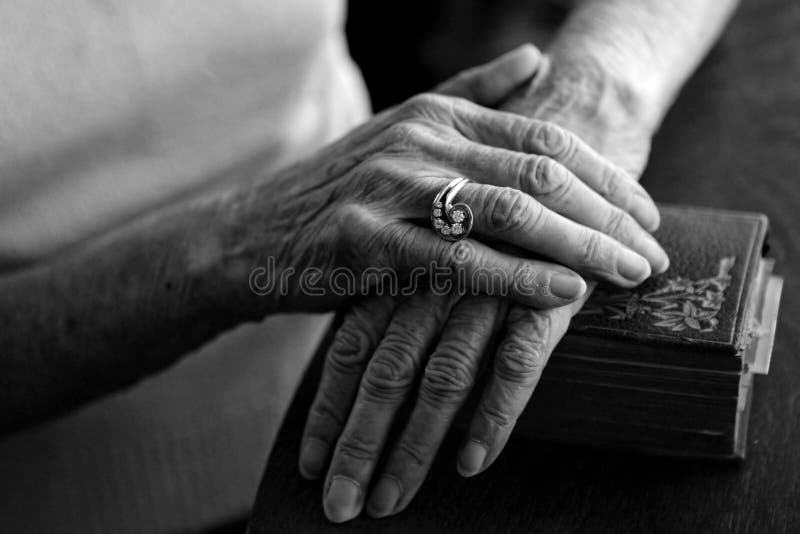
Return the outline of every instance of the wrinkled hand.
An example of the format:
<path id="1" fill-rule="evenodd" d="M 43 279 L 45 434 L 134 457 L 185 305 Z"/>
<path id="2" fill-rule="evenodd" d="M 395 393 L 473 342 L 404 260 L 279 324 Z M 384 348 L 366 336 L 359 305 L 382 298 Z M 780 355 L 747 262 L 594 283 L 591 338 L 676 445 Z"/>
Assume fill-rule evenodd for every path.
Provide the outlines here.
<path id="1" fill-rule="evenodd" d="M 571 130 L 587 141 L 604 156 L 626 170 L 628 174 L 638 180 L 644 169 L 648 159 L 652 135 L 657 125 L 657 110 L 644 109 L 635 94 L 617 80 L 604 68 L 600 59 L 574 51 L 567 43 L 557 47 L 543 62 L 543 67 L 533 81 L 503 104 L 505 109 L 528 116 L 548 119 Z M 493 380 L 482 394 L 477 413 L 468 429 L 458 460 L 459 473 L 467 477 L 481 472 L 493 463 L 505 445 L 518 418 L 529 401 L 552 351 L 568 329 L 572 317 L 581 307 L 590 294 L 594 284 L 590 284 L 590 291 L 571 305 L 549 310 L 534 310 L 529 307 L 512 304 L 506 317 L 497 311 L 498 307 L 485 304 L 482 310 L 484 321 L 505 320 L 505 334 L 497 350 L 494 361 L 495 374 L 504 374 L 510 379 L 505 381 Z M 669 268 L 667 262 L 654 271 L 659 274 Z M 656 230 L 657 222 L 648 229 Z"/>
<path id="2" fill-rule="evenodd" d="M 635 94 L 617 80 L 602 64 L 602 60 L 572 49 L 568 42 L 557 47 L 543 62 L 544 66 L 534 80 L 505 103 L 504 109 L 532 117 L 545 118 L 569 129 L 584 139 L 603 155 L 624 169 L 638 181 L 648 160 L 652 136 L 657 126 L 658 110 L 643 109 Z M 509 377 L 505 381 L 493 380 L 482 394 L 477 414 L 473 419 L 465 437 L 458 461 L 459 472 L 465 476 L 472 476 L 481 472 L 491 465 L 504 447 L 519 416 L 529 401 L 552 351 L 568 329 L 572 316 L 578 312 L 590 294 L 594 284 L 590 284 L 590 289 L 582 298 L 567 306 L 548 310 L 534 310 L 529 307 L 512 304 L 505 320 L 506 331 L 494 358 L 494 372 Z M 486 303 L 481 311 L 485 321 L 498 321 L 504 318 L 498 307 Z M 654 272 L 659 273 L 668 269 L 668 261 Z M 656 222 L 649 230 L 658 228 Z"/>
<path id="3" fill-rule="evenodd" d="M 257 287 L 271 288 L 280 274 L 311 268 L 315 269 L 315 292 L 304 287 L 302 277 L 290 277 L 281 286 L 276 310 L 327 309 L 342 303 L 347 295 L 368 293 L 375 278 L 359 276 L 368 269 L 388 268 L 402 275 L 434 262 L 438 267 L 462 274 L 469 292 L 507 295 L 518 302 L 538 308 L 561 306 L 581 296 L 586 289 L 583 280 L 566 266 L 625 287 L 636 285 L 667 260 L 663 250 L 640 225 L 651 226 L 657 221 L 657 209 L 643 188 L 573 135 L 552 124 L 490 109 L 457 97 L 426 94 L 386 111 L 321 152 L 244 195 L 254 217 L 244 221 L 255 241 L 248 244 L 255 250 L 263 241 L 264 228 L 273 234 L 279 254 L 271 276 L 255 281 Z M 553 259 L 554 263 L 501 252 L 473 238 L 452 245 L 413 221 L 427 220 L 433 196 L 456 175 L 474 179 L 460 191 L 458 200 L 473 208 L 473 235 Z M 525 78 L 503 75 L 509 62 L 507 58 L 495 65 L 500 74 L 492 85 L 471 84 L 484 97 L 496 96 L 498 84 L 506 84 L 506 93 Z M 357 284 L 344 295 L 334 285 L 334 278 L 344 267 Z M 463 75 L 459 80 L 483 80 L 476 71 Z M 475 273 L 490 272 L 505 278 L 498 281 Z M 535 278 L 538 290 L 530 291 L 530 280 Z M 239 246 L 248 246 L 247 238 L 238 238 Z M 638 216 L 639 224 L 626 210 Z"/>
<path id="4" fill-rule="evenodd" d="M 545 118 L 571 130 L 637 180 L 644 170 L 649 154 L 651 139 L 662 111 L 654 109 L 645 109 L 637 95 L 617 79 L 604 67 L 601 59 L 571 48 L 570 43 L 561 41 L 542 62 L 544 66 L 533 81 L 505 102 L 504 109 L 532 117 Z M 502 373 L 510 368 L 507 362 L 514 362 L 514 373 L 505 373 L 512 378 L 504 383 L 494 380 L 482 395 L 478 411 L 467 432 L 458 460 L 459 471 L 465 476 L 472 476 L 486 469 L 497 457 L 507 441 L 516 421 L 530 398 L 552 351 L 568 329 L 572 317 L 582 306 L 590 294 L 594 284 L 590 284 L 590 291 L 571 305 L 549 310 L 535 310 L 528 307 L 512 304 L 506 318 L 505 335 L 497 350 L 494 362 L 495 373 Z M 504 319 L 488 303 L 482 311 L 486 321 Z M 666 262 L 655 273 L 664 272 L 668 266 Z M 657 223 L 649 229 L 656 230 Z"/>
<path id="5" fill-rule="evenodd" d="M 424 479 L 450 423 L 471 390 L 480 362 L 497 324 L 506 316 L 506 302 L 491 298 L 444 296 L 421 292 L 404 301 L 380 296 L 355 305 L 347 314 L 328 355 L 319 389 L 307 421 L 300 458 L 300 470 L 308 479 L 321 476 L 330 462 L 324 489 L 325 512 L 332 521 L 345 521 L 359 514 L 365 503 L 370 514 L 379 517 L 400 511 L 407 506 Z M 463 474 L 472 474 L 489 465 L 502 448 L 514 423 L 533 390 L 553 344 L 548 337 L 549 318 L 530 316 L 528 307 L 518 307 L 509 316 L 506 338 L 495 357 L 493 372 L 473 420 L 459 468 Z M 575 208 L 573 192 L 561 191 L 560 203 L 552 204 L 552 195 L 533 195 L 542 202 L 586 226 L 611 235 L 646 256 L 655 270 L 665 269 L 668 259 L 650 237 L 641 238 L 641 225 L 651 229 L 658 225 L 657 215 L 625 195 L 644 195 L 640 189 L 628 190 L 634 180 L 617 171 L 603 180 L 600 190 L 618 206 L 603 212 Z M 409 420 L 396 442 L 388 445 L 386 437 L 397 413 L 419 383 L 419 391 Z M 468 83 L 464 77 L 439 89 L 476 98 L 474 87 L 495 79 L 485 68 L 474 72 L 484 77 L 480 83 Z M 561 145 L 560 154 L 575 153 L 566 147 L 578 141 L 573 138 L 568 142 L 549 141 L 550 146 Z M 388 461 L 380 474 L 374 472 L 385 448 Z M 637 242 L 626 237 L 633 227 L 642 240 Z M 371 481 L 376 484 L 367 501 L 367 492 Z"/>
<path id="6" fill-rule="evenodd" d="M 638 181 L 648 160 L 652 136 L 657 126 L 659 114 L 656 110 L 647 109 L 633 90 L 610 74 L 600 59 L 572 48 L 567 43 L 560 46 L 544 57 L 536 78 L 519 90 L 503 104 L 503 109 L 526 116 L 554 122 L 574 133 L 605 157 L 617 164 Z"/>

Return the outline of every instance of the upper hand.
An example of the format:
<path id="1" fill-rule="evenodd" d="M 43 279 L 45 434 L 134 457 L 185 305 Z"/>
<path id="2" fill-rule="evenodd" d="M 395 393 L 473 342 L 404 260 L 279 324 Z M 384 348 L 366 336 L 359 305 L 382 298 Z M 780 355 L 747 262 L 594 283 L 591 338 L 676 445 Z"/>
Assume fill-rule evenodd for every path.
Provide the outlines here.
<path id="1" fill-rule="evenodd" d="M 500 294 L 536 308 L 561 306 L 583 295 L 585 285 L 577 274 L 563 265 L 622 286 L 634 286 L 667 263 L 666 255 L 645 229 L 658 223 L 657 209 L 645 191 L 619 168 L 609 163 L 575 136 L 553 124 L 492 110 L 458 97 L 425 94 L 386 111 L 311 158 L 285 171 L 278 180 L 257 185 L 246 196 L 252 218 L 242 221 L 253 229 L 251 249 L 263 249 L 264 228 L 273 234 L 279 254 L 273 277 L 289 269 L 316 268 L 321 293 L 310 295 L 291 277 L 275 309 L 329 309 L 345 298 L 329 288 L 335 268 L 348 268 L 358 284 L 364 281 L 358 275 L 368 268 L 391 268 L 402 275 L 429 263 L 462 272 L 472 292 Z M 475 180 L 461 190 L 459 198 L 473 209 L 475 238 L 451 245 L 414 221 L 428 218 L 432 198 L 456 175 Z M 503 243 L 553 259 L 557 264 L 499 252 L 483 243 L 483 239 Z M 502 284 L 487 283 L 487 277 L 474 275 L 483 270 L 504 276 Z M 534 275 L 539 292 L 520 286 L 520 278 Z M 368 293 L 369 287 L 355 286 L 356 294 Z M 464 260 L 464 245 L 472 253 Z"/>
<path id="2" fill-rule="evenodd" d="M 636 179 L 640 178 L 648 159 L 652 137 L 662 112 L 652 103 L 640 97 L 638 89 L 615 76 L 605 65 L 609 58 L 599 57 L 581 48 L 574 48 L 569 41 L 556 43 L 552 51 L 542 58 L 541 66 L 535 78 L 522 86 L 504 102 L 503 109 L 525 116 L 551 121 L 576 134 L 606 158 L 622 168 Z"/>

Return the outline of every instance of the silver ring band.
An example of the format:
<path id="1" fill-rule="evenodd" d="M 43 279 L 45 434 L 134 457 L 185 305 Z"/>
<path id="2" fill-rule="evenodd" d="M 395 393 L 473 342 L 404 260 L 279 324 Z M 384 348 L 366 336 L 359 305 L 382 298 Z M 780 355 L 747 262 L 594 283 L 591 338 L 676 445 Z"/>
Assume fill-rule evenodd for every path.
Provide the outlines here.
<path id="1" fill-rule="evenodd" d="M 472 228 L 473 220 L 473 215 L 469 205 L 462 203 L 454 203 L 455 196 L 470 180 L 460 177 L 451 181 L 438 192 L 433 202 L 431 214 L 431 222 L 434 230 L 442 238 L 449 241 L 456 241 L 467 237 Z"/>

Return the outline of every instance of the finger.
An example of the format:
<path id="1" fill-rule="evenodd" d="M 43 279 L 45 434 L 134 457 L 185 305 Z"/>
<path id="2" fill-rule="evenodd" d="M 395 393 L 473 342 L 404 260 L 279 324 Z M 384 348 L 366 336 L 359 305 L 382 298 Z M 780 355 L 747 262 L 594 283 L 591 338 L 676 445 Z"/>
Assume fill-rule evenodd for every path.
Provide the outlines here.
<path id="1" fill-rule="evenodd" d="M 386 130 L 393 135 L 399 134 L 405 143 L 409 133 L 423 131 L 422 123 L 440 136 L 453 131 L 470 140 L 510 150 L 547 155 L 561 162 L 602 195 L 632 214 L 646 228 L 651 231 L 658 227 L 660 217 L 657 208 L 645 190 L 629 175 L 623 170 L 604 159 L 578 138 L 555 124 L 526 118 L 517 114 L 493 110 L 476 104 L 465 99 L 432 94 L 421 94 L 410 99 L 393 111 L 391 117 L 397 125 Z"/>
<path id="2" fill-rule="evenodd" d="M 582 225 L 550 210 L 530 196 L 514 188 L 494 186 L 469 182 L 460 190 L 454 202 L 467 204 L 471 209 L 474 234 L 515 246 L 522 249 L 546 256 L 578 271 L 623 287 L 633 287 L 651 275 L 652 269 L 647 259 L 604 233 Z M 427 215 L 425 207 L 442 187 L 450 181 L 440 177 L 401 183 L 407 192 L 397 209 L 407 217 L 422 219 Z M 488 253 L 495 259 L 496 254 Z"/>
<path id="3" fill-rule="evenodd" d="M 356 399 L 333 454 L 325 483 L 324 506 L 326 515 L 331 521 L 340 522 L 350 520 L 359 514 L 363 505 L 364 493 L 369 484 L 375 465 L 379 458 L 396 413 L 415 385 L 425 356 L 439 331 L 451 304 L 451 299 L 416 293 L 400 305 L 380 344 L 365 369 Z"/>
<path id="4" fill-rule="evenodd" d="M 390 296 L 378 296 L 359 301 L 348 310 L 327 353 L 319 385 L 308 415 L 302 439 L 299 460 L 299 470 L 306 479 L 315 479 L 322 476 L 332 450 L 340 435 L 355 398 L 366 363 L 389 325 L 395 306 L 395 299 Z"/>
<path id="5" fill-rule="evenodd" d="M 532 78 L 540 65 L 542 56 L 536 47 L 531 44 L 526 44 L 502 55 L 488 63 L 463 71 L 435 88 L 433 92 L 465 98 L 485 106 L 495 106 L 504 99 L 515 89 Z"/>
<path id="6" fill-rule="evenodd" d="M 397 442 L 393 447 L 385 467 L 367 503 L 367 512 L 374 517 L 382 517 L 396 513 L 405 508 L 414 496 L 425 478 L 442 441 L 459 409 L 472 388 L 481 359 L 488 347 L 504 301 L 491 297 L 463 298 L 454 308 L 444 328 L 440 341 L 427 363 L 416 403 L 408 423 Z"/>
<path id="7" fill-rule="evenodd" d="M 624 287 L 631 287 L 639 284 L 651 275 L 652 269 L 647 259 L 617 241 L 605 233 L 586 227 L 548 209 L 530 196 L 512 188 L 482 189 L 490 186 L 480 186 L 468 183 L 463 190 L 463 196 L 467 204 L 473 208 L 475 232 L 493 237 L 526 250 L 542 254 L 576 270 Z"/>
<path id="8" fill-rule="evenodd" d="M 469 141 L 497 148 L 549 157 L 559 162 L 603 197 L 628 212 L 647 230 L 654 231 L 660 223 L 660 215 L 654 202 L 641 185 L 627 173 L 601 156 L 575 135 L 552 123 L 529 119 L 515 114 L 492 110 L 461 99 L 448 98 L 438 95 L 425 94 L 412 98 L 393 115 L 396 122 L 385 129 L 382 135 L 377 136 L 382 146 L 395 144 L 404 151 L 430 152 L 431 146 L 440 148 L 435 155 L 441 163 L 447 163 L 471 150 L 475 146 L 464 141 Z"/>
<path id="9" fill-rule="evenodd" d="M 533 155 L 487 146 L 464 139 L 457 150 L 445 138 L 431 141 L 427 148 L 435 160 L 448 162 L 466 177 L 488 184 L 515 188 L 532 196 L 548 208 L 574 221 L 607 234 L 629 247 L 646 258 L 655 273 L 665 272 L 669 265 L 669 259 L 665 251 L 649 233 L 642 228 L 632 216 L 602 196 L 560 163 L 546 156 Z"/>
<path id="10" fill-rule="evenodd" d="M 459 455 L 458 470 L 464 476 L 471 476 L 485 470 L 497 458 L 508 439 L 515 423 L 528 401 L 537 384 L 543 368 L 552 351 L 567 331 L 572 317 L 580 310 L 588 297 L 588 293 L 583 298 L 564 307 L 537 311 L 515 305 L 511 307 L 506 323 L 507 331 L 494 359 L 494 368 L 472 420 Z"/>
<path id="11" fill-rule="evenodd" d="M 627 211 L 647 230 L 653 231 L 660 225 L 660 214 L 653 200 L 642 186 L 629 174 L 600 155 L 579 137 L 554 123 L 526 118 L 516 114 L 493 110 L 464 101 L 456 101 L 453 105 L 453 112 L 459 119 L 453 123 L 462 135 L 479 143 L 515 151 L 551 157 L 563 165 L 609 201 Z"/>
<path id="12" fill-rule="evenodd" d="M 535 388 L 551 352 L 563 333 L 557 329 L 561 322 L 569 323 L 570 312 L 568 307 L 540 312 L 518 306 L 513 306 L 506 321 L 507 333 L 497 351 L 494 361 L 493 370 L 472 420 L 457 463 L 458 471 L 463 476 L 472 476 L 482 471 L 492 463 L 505 445 L 514 426 Z"/>
<path id="13" fill-rule="evenodd" d="M 538 308 L 547 308 L 565 305 L 581 297 L 586 292 L 586 283 L 580 276 L 563 266 L 539 260 L 519 258 L 493 249 L 476 240 L 466 239 L 456 242 L 448 242 L 437 236 L 433 231 L 405 221 L 396 221 L 385 225 L 372 235 L 366 235 L 361 228 L 351 236 L 354 250 L 360 250 L 366 265 L 381 268 L 388 268 L 405 273 L 422 271 L 433 292 L 439 295 L 455 293 L 460 296 L 482 294 L 508 297 L 523 304 Z M 374 220 L 362 226 L 381 226 Z"/>

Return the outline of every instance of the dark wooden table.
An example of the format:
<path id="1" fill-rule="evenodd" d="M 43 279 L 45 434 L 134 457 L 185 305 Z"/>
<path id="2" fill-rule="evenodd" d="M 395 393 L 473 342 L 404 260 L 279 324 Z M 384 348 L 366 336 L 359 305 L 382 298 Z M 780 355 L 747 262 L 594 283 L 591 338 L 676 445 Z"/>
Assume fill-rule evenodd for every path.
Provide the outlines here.
<path id="1" fill-rule="evenodd" d="M 408 509 L 396 517 L 379 521 L 364 517 L 339 527 L 326 523 L 321 506 L 321 484 L 303 481 L 296 470 L 298 442 L 313 389 L 313 368 L 291 407 L 264 475 L 250 523 L 250 533 L 299 532 L 800 532 L 800 327 L 794 323 L 800 315 L 800 274 L 795 273 L 800 257 L 800 3 L 787 0 L 752 0 L 745 2 L 718 46 L 686 87 L 656 139 L 653 154 L 644 182 L 656 200 L 765 212 L 771 218 L 771 253 L 777 260 L 778 272 L 787 276 L 770 376 L 756 378 L 747 462 L 734 464 L 655 458 L 512 439 L 496 464 L 481 476 L 464 481 L 454 471 L 456 440 L 451 438 L 442 449 L 432 474 Z"/>

